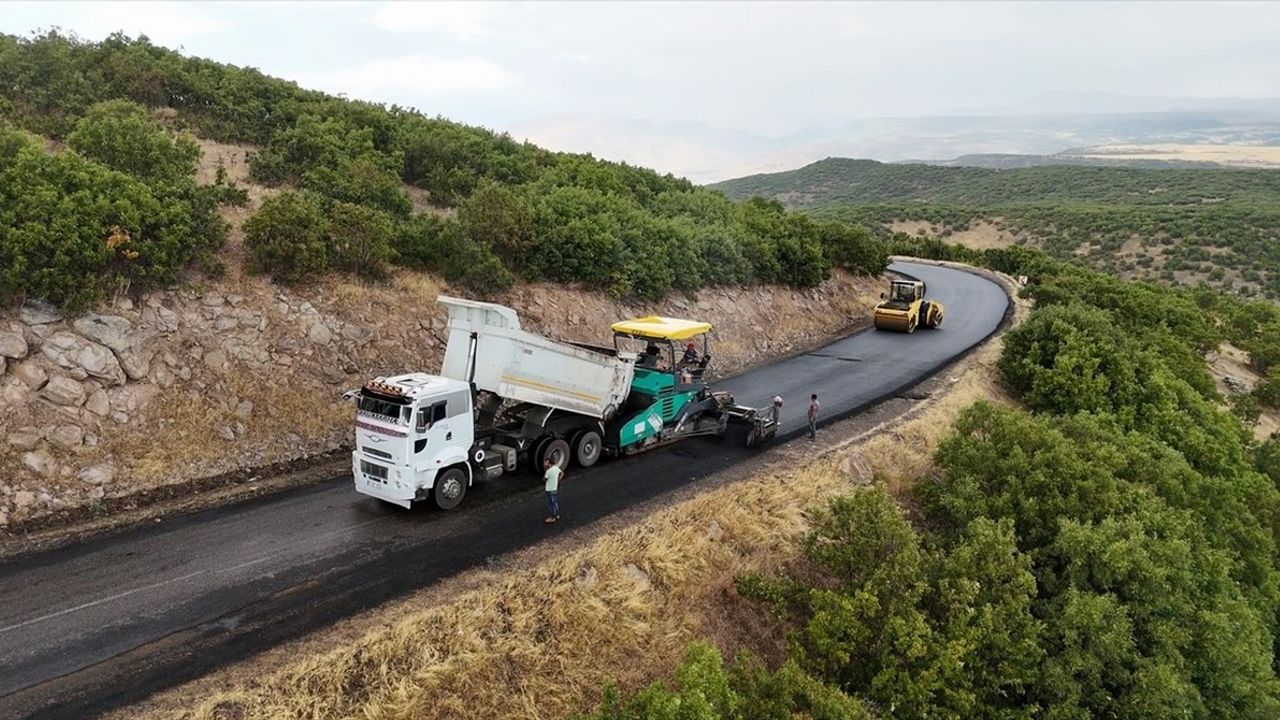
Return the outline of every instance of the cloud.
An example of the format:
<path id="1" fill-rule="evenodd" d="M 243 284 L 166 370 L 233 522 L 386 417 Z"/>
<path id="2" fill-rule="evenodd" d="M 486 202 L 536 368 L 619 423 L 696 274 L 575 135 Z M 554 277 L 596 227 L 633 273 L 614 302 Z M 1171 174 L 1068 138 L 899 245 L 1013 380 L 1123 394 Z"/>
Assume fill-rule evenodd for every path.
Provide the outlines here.
<path id="1" fill-rule="evenodd" d="M 487 3 L 471 2 L 446 2 L 412 3 L 397 2 L 384 5 L 373 16 L 373 23 L 380 29 L 391 32 L 441 32 L 452 36 L 462 42 L 475 42 L 493 37 L 496 33 L 494 6 Z"/>
<path id="2" fill-rule="evenodd" d="M 55 3 L 49 5 L 55 24 L 88 38 L 99 39 L 119 30 L 131 36 L 145 35 L 158 44 L 176 45 L 195 37 L 222 32 L 231 28 L 231 23 L 209 10 L 217 10 L 203 3 L 177 4 L 164 4 L 149 2 L 104 2 L 91 4 L 67 3 Z"/>
<path id="3" fill-rule="evenodd" d="M 297 79 L 305 87 L 313 87 L 362 99 L 404 102 L 415 96 L 430 96 L 469 92 L 490 92 L 506 88 L 512 83 L 512 77 L 497 63 L 482 57 L 440 58 L 415 54 L 402 57 L 376 60 L 358 66 L 317 74 L 307 74 Z"/>

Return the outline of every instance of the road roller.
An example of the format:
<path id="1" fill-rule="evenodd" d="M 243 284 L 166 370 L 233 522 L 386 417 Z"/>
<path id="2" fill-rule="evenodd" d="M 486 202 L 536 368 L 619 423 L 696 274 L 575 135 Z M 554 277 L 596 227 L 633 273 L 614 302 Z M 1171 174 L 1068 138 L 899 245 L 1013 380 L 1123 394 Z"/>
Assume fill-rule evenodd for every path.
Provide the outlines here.
<path id="1" fill-rule="evenodd" d="M 943 322 L 944 308 L 939 301 L 925 299 L 926 291 L 925 282 L 918 280 L 899 279 L 891 281 L 888 295 L 881 294 L 882 301 L 874 309 L 874 327 L 878 330 L 911 333 L 918 327 L 933 329 L 939 328 Z"/>

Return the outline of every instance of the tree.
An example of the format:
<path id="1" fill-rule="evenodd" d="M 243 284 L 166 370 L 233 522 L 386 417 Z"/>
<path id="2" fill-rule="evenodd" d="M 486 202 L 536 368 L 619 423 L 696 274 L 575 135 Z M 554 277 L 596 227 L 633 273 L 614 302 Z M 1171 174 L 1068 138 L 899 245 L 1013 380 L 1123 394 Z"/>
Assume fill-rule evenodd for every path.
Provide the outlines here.
<path id="1" fill-rule="evenodd" d="M 497 257 L 485 247 L 471 241 L 457 220 L 425 214 L 415 215 L 399 224 L 393 243 L 400 262 L 408 267 L 440 273 L 448 280 L 479 294 L 488 295 L 509 288 L 515 279 Z"/>
<path id="2" fill-rule="evenodd" d="M 329 225 L 317 200 L 309 194 L 286 190 L 264 200 L 261 208 L 245 222 L 244 228 L 246 245 L 250 251 L 251 267 L 255 272 L 269 273 L 279 281 L 293 282 L 324 271 L 330 266 Z"/>
<path id="3" fill-rule="evenodd" d="M 471 240 L 489 249 L 506 263 L 517 266 L 524 262 L 526 253 L 531 249 L 533 242 L 533 213 L 525 198 L 505 185 L 492 182 L 484 182 L 458 208 L 458 220 Z"/>
<path id="4" fill-rule="evenodd" d="M 112 100 L 93 105 L 76 124 L 68 139 L 68 144 L 77 151 L 112 168 L 135 176 L 149 183 L 172 183 L 192 180 L 201 151 L 193 139 L 185 135 L 172 135 L 149 115 L 143 107 L 128 100 Z"/>
<path id="5" fill-rule="evenodd" d="M 329 212 L 328 220 L 332 266 L 338 269 L 371 278 L 377 278 L 385 275 L 388 263 L 394 255 L 391 244 L 394 229 L 392 221 L 386 214 L 374 209 L 348 203 L 335 203 Z"/>

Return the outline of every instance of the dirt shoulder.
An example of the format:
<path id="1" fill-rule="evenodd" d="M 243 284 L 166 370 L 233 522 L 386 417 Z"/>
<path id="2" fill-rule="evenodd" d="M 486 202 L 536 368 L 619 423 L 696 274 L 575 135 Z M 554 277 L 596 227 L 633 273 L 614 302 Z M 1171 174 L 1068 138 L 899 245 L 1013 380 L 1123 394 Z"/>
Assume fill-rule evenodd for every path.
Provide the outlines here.
<path id="1" fill-rule="evenodd" d="M 800 439 L 662 498 L 462 574 L 401 600 L 152 698 L 146 703 L 114 713 L 115 718 L 422 717 L 557 718 L 596 704 L 603 682 L 615 680 L 628 690 L 668 674 L 692 639 L 709 637 L 728 653 L 748 646 L 768 656 L 769 647 L 759 647 L 750 610 L 736 597 L 732 579 L 747 572 L 774 572 L 795 555 L 797 539 L 807 530 L 808 510 L 857 485 L 880 481 L 899 489 L 929 469 L 931 453 L 960 410 L 979 399 L 1010 402 L 994 381 L 1001 340 L 998 335 L 912 390 L 821 431 L 817 444 Z M 1028 312 L 1024 302 L 1015 302 L 1009 321 L 1018 322 Z"/>

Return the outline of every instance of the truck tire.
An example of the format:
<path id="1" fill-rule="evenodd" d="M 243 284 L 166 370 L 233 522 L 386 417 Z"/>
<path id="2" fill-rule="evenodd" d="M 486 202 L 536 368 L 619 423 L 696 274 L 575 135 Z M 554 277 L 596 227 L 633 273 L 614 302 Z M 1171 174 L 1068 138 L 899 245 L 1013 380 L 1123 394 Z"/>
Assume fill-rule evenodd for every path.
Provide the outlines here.
<path id="1" fill-rule="evenodd" d="M 544 470 L 542 462 L 545 447 L 555 438 L 548 436 L 534 441 L 530 451 L 524 461 L 527 465 L 530 471 L 540 476 Z"/>
<path id="2" fill-rule="evenodd" d="M 572 444 L 573 456 L 578 466 L 585 468 L 593 466 L 600 458 L 602 451 L 602 442 L 600 434 L 593 430 L 584 430 L 575 434 Z"/>
<path id="3" fill-rule="evenodd" d="M 550 458 L 553 464 L 559 466 L 562 470 L 567 469 L 571 455 L 569 443 L 561 438 L 553 438 L 540 444 L 536 455 L 537 467 L 541 473 L 545 460 Z"/>
<path id="4" fill-rule="evenodd" d="M 446 469 L 437 476 L 432 491 L 432 498 L 436 506 L 445 511 L 454 509 L 461 503 L 466 493 L 468 481 L 466 472 L 458 467 L 454 466 Z"/>

